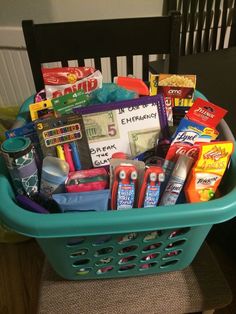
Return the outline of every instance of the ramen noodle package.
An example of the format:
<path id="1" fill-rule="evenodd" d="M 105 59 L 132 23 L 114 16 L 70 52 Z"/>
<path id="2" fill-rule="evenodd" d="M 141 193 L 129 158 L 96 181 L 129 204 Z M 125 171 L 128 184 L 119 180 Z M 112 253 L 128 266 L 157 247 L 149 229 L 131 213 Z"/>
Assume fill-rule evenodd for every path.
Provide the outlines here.
<path id="1" fill-rule="evenodd" d="M 213 198 L 220 183 L 224 173 L 226 169 L 230 158 L 234 148 L 233 142 L 229 141 L 218 141 L 211 143 L 199 143 L 199 149 L 200 149 L 198 158 L 194 166 L 191 171 L 186 183 L 185 188 L 185 193 L 187 201 L 191 203 L 195 202 L 199 202 L 208 201 Z"/>
<path id="2" fill-rule="evenodd" d="M 76 91 L 82 89 L 85 93 L 89 93 L 98 88 L 102 88 L 102 76 L 101 72 L 91 67 L 64 67 L 60 68 L 43 68 L 42 70 L 45 87 L 46 97 L 48 99 L 59 97 Z"/>

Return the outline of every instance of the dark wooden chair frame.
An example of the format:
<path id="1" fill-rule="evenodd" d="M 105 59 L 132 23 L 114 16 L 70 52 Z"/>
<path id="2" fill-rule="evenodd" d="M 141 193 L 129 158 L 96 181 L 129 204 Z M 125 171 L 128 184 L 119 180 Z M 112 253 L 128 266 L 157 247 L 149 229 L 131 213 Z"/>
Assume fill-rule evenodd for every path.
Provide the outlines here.
<path id="1" fill-rule="evenodd" d="M 22 26 L 35 86 L 37 91 L 41 90 L 44 86 L 41 70 L 42 63 L 56 62 L 61 61 L 62 66 L 68 66 L 68 60 L 78 60 L 79 67 L 84 65 L 84 59 L 94 58 L 95 68 L 101 70 L 101 57 L 110 57 L 111 71 L 111 78 L 117 75 L 117 56 L 126 56 L 127 74 L 133 74 L 133 55 L 143 55 L 143 79 L 148 81 L 149 57 L 150 54 L 169 54 L 169 73 L 177 73 L 178 69 L 180 25 L 181 17 L 179 12 L 173 12 L 167 16 L 135 18 L 123 19 L 86 21 L 53 23 L 43 24 L 36 24 L 31 20 L 26 20 L 22 21 Z"/>
<path id="2" fill-rule="evenodd" d="M 223 49 L 225 40 L 227 27 L 231 24 L 231 28 L 228 47 L 236 46 L 236 5 L 233 0 L 178 0 L 164 0 L 163 7 L 163 13 L 167 14 L 173 10 L 177 10 L 181 12 L 182 16 L 181 28 L 180 51 L 180 55 L 185 55 L 213 50 L 219 49 Z M 219 38 L 219 45 L 217 48 L 217 35 L 220 29 Z M 195 48 L 194 46 L 194 33 L 196 33 L 196 37 Z M 218 26 L 220 18 L 221 15 L 221 27 Z M 188 45 L 186 46 L 187 34 L 188 36 Z M 219 8 L 221 4 L 223 8 Z"/>

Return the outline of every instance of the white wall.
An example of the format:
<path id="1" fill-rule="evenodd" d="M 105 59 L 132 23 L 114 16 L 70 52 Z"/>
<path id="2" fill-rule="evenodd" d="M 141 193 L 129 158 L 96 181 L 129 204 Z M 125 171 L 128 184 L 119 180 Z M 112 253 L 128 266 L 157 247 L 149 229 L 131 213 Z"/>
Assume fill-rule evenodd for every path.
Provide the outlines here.
<path id="1" fill-rule="evenodd" d="M 1 7 L 0 14 L 0 47 L 6 46 L 8 47 L 21 46 L 24 42 L 21 36 L 21 21 L 24 19 L 32 19 L 37 23 L 58 22 L 62 21 L 83 20 L 103 19 L 129 17 L 154 16 L 162 15 L 162 10 L 163 0 L 66 0 L 0 0 Z"/>
<path id="2" fill-rule="evenodd" d="M 75 20 L 103 19 L 112 18 L 129 17 L 148 16 L 161 15 L 163 0 L 66 0 L 1 0 L 0 23 L 1 26 L 19 26 L 22 19 L 33 19 L 37 22 L 43 22 Z"/>
<path id="3" fill-rule="evenodd" d="M 40 23 L 81 20 L 106 19 L 132 17 L 158 16 L 162 15 L 162 10 L 163 0 L 0 0 L 0 81 L 0 106 L 20 105 L 26 98 L 35 92 L 32 75 L 25 46 L 21 25 L 22 19 L 33 19 L 35 23 Z M 137 78 L 139 74 L 134 71 Z M 138 64 L 138 60 L 134 61 Z"/>

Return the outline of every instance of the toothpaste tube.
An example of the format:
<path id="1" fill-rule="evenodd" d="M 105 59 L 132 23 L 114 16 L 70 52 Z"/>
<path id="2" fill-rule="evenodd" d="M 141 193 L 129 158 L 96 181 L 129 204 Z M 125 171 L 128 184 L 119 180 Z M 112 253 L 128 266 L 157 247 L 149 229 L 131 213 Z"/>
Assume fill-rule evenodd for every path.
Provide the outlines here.
<path id="1" fill-rule="evenodd" d="M 199 157 L 191 171 L 188 179 L 185 186 L 185 194 L 188 202 L 200 202 L 207 201 L 213 198 L 219 185 L 227 166 L 234 147 L 233 142 L 229 141 L 221 141 L 223 142 L 205 143 L 199 143 L 200 148 Z"/>
<path id="2" fill-rule="evenodd" d="M 101 72 L 90 67 L 67 67 L 65 68 L 43 68 L 42 70 L 45 87 L 46 95 L 47 99 L 56 98 L 65 95 L 69 93 L 75 92 L 78 90 L 83 89 L 85 93 L 89 93 L 98 88 L 102 88 L 102 76 Z"/>

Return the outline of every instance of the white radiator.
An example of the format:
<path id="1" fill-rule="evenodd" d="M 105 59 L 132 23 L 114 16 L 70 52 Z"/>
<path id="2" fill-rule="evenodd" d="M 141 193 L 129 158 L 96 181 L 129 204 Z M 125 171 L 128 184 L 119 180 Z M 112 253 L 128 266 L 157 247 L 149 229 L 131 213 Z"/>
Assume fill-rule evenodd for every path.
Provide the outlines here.
<path id="1" fill-rule="evenodd" d="M 22 105 L 23 101 L 35 92 L 34 84 L 28 57 L 26 50 L 22 49 L 9 49 L 5 48 L 0 50 L 0 107 L 9 106 Z"/>
<path id="2" fill-rule="evenodd" d="M 0 50 L 0 107 L 20 105 L 30 96 L 35 93 L 35 89 L 29 61 L 26 49 L 20 49 L 4 48 Z M 109 58 L 102 58 L 102 66 L 103 82 L 111 82 L 110 71 L 110 67 Z M 141 68 L 142 56 L 134 56 L 134 75 L 139 78 L 143 77 Z M 118 69 L 118 75 L 124 76 L 127 75 L 126 70 L 126 57 L 117 57 Z M 60 61 L 48 64 L 44 64 L 45 67 L 52 67 L 61 66 Z M 93 59 L 89 59 L 84 61 L 86 66 L 94 66 Z M 77 61 L 69 61 L 69 66 L 78 66 Z M 157 56 L 151 55 L 149 60 L 155 60 Z"/>

